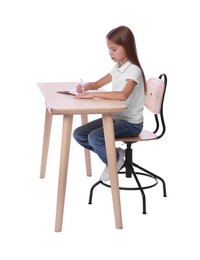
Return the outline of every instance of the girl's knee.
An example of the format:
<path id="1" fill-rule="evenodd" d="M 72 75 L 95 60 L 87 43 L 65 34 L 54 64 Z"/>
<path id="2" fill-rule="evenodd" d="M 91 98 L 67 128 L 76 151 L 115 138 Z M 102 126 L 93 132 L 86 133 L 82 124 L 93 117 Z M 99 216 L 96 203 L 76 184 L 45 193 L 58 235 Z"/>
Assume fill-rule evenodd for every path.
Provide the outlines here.
<path id="1" fill-rule="evenodd" d="M 73 132 L 73 136 L 75 140 L 79 140 L 80 136 L 78 129 L 75 129 Z"/>

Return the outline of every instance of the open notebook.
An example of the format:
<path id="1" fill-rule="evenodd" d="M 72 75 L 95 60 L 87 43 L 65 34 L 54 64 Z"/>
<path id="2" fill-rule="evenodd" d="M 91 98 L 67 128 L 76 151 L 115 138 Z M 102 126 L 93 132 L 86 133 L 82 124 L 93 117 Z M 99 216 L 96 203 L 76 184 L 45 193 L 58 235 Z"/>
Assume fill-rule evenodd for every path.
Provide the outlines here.
<path id="1" fill-rule="evenodd" d="M 68 90 L 64 91 L 65 90 L 61 91 L 57 91 L 57 93 L 64 94 L 74 95 L 74 96 L 78 94 L 80 94 L 75 90 L 77 89 L 72 89 Z M 85 90 L 86 94 L 88 92 L 100 92 L 105 91 L 105 90 L 101 88 L 102 89 L 94 90 Z"/>

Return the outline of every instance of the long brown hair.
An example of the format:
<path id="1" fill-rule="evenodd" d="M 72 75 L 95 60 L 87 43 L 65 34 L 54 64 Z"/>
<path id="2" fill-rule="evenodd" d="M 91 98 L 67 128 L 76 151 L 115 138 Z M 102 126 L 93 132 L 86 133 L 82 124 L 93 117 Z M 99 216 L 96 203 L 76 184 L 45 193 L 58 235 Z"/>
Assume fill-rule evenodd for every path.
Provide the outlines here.
<path id="1" fill-rule="evenodd" d="M 147 89 L 145 75 L 143 70 L 140 64 L 139 59 L 137 54 L 137 50 L 136 45 L 135 38 L 132 32 L 128 27 L 124 26 L 120 26 L 118 27 L 113 29 L 108 33 L 106 37 L 107 39 L 112 41 L 116 44 L 122 46 L 125 50 L 129 61 L 134 64 L 138 66 L 141 70 L 144 83 L 144 88 L 146 94 L 146 87 Z"/>

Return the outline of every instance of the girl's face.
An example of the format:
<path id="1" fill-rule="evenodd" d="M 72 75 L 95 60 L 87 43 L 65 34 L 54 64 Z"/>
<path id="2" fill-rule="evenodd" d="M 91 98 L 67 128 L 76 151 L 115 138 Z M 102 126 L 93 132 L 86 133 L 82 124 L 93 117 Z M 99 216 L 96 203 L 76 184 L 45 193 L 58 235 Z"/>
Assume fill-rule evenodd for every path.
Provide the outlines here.
<path id="1" fill-rule="evenodd" d="M 128 60 L 126 52 L 124 48 L 120 45 L 118 45 L 113 42 L 112 41 L 107 39 L 107 46 L 109 50 L 109 54 L 111 58 L 114 62 L 118 62 L 122 65 L 125 64 Z"/>

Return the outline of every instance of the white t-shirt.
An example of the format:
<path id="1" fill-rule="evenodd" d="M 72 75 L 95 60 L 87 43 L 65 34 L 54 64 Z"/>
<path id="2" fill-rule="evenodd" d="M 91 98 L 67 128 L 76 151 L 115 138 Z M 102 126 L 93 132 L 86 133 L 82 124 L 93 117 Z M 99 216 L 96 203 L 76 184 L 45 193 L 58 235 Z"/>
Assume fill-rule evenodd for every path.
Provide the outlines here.
<path id="1" fill-rule="evenodd" d="M 144 95 L 144 88 L 143 79 L 141 71 L 141 69 L 137 66 L 127 61 L 121 68 L 119 63 L 117 63 L 111 71 L 110 73 L 112 77 L 112 90 L 115 91 L 119 91 L 123 90 L 127 80 L 130 79 L 134 80 L 137 83 L 134 89 L 130 95 L 125 102 L 126 106 L 127 104 L 127 109 L 119 113 L 115 113 L 113 116 L 114 119 L 121 119 L 129 121 L 127 122 L 135 123 L 137 124 L 142 122 L 143 120 Z"/>

